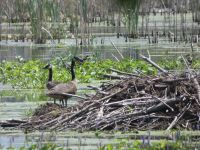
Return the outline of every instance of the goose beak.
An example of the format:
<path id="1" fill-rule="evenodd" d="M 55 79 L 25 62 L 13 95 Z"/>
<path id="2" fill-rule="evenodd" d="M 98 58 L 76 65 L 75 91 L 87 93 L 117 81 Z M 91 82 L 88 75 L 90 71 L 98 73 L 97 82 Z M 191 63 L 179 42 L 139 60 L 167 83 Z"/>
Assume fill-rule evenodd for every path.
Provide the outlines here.
<path id="1" fill-rule="evenodd" d="M 71 66 L 71 65 L 66 63 L 65 66 L 67 70 L 70 70 Z"/>

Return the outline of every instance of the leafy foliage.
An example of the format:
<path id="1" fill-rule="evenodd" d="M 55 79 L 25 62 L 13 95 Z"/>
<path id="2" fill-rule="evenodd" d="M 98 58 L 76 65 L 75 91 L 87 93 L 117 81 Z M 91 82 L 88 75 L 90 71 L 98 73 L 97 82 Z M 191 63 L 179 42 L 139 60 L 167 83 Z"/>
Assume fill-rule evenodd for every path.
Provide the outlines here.
<path id="1" fill-rule="evenodd" d="M 35 144 L 34 144 L 27 148 L 28 147 L 20 147 L 20 150 L 39 150 L 37 149 L 44 150 L 55 150 L 53 149 L 60 150 L 64 150 L 64 148 L 58 146 L 58 145 L 50 143 L 46 143 L 46 144 L 41 145 L 43 146 L 39 146 Z M 13 149 L 14 150 L 14 148 L 8 148 L 11 150 Z"/>
<path id="2" fill-rule="evenodd" d="M 174 141 L 176 142 L 168 141 L 160 141 L 149 143 L 145 143 L 138 140 L 136 140 L 133 142 L 132 142 L 127 139 L 122 139 L 117 142 L 118 143 L 112 144 L 108 144 L 103 146 L 98 149 L 101 150 L 114 150 L 116 149 L 121 150 L 125 149 L 132 150 L 167 150 L 165 149 L 174 150 L 186 150 L 192 148 L 192 144 L 190 145 L 183 141 Z"/>
<path id="3" fill-rule="evenodd" d="M 169 61 L 168 59 L 164 59 L 159 62 L 159 63 L 164 69 L 168 70 L 179 69 L 183 69 L 185 66 L 183 61 L 181 57 L 176 58 L 178 59 L 172 59 Z"/>
<path id="4" fill-rule="evenodd" d="M 194 149 L 194 147 L 191 143 L 189 144 L 183 141 L 168 141 L 164 140 L 159 141 L 155 141 L 151 143 L 144 143 L 138 140 L 136 140 L 133 142 L 128 139 L 121 139 L 119 140 L 118 140 L 114 143 L 105 145 L 98 148 L 100 150 L 125 150 L 123 149 L 132 150 L 183 150 Z M 44 150 L 52 150 L 56 149 L 58 150 L 62 150 L 67 149 L 56 144 L 48 143 L 45 144 L 43 144 L 40 146 L 34 144 L 27 148 L 28 147 L 20 147 L 20 150 L 27 150 L 25 149 L 35 150 L 39 149 Z M 14 150 L 14 148 L 12 147 L 10 147 L 7 149 Z M 69 149 L 71 148 L 66 148 Z"/>
<path id="5" fill-rule="evenodd" d="M 32 89 L 37 88 L 41 89 L 45 87 L 45 84 L 48 76 L 48 72 L 47 70 L 43 70 L 42 67 L 46 64 L 38 60 L 31 60 L 26 62 L 14 61 L 10 62 L 6 61 L 0 65 L 0 82 L 7 83 L 11 84 L 13 87 L 18 88 L 25 88 Z M 96 60 L 86 61 L 83 65 L 77 64 L 76 68 L 76 72 L 77 78 L 80 82 L 90 82 L 94 80 L 102 79 L 102 75 L 105 74 L 110 73 L 110 68 L 112 68 L 127 72 L 133 73 L 137 70 L 141 70 L 144 74 L 154 74 L 156 73 L 156 69 L 155 69 L 150 65 L 142 61 L 138 61 L 127 59 L 123 60 L 119 62 L 110 60 Z M 63 67 L 63 64 L 57 61 L 59 60 L 55 59 L 52 61 L 53 67 L 53 76 L 54 80 L 64 82 L 69 81 L 71 78 L 70 71 Z"/>
<path id="6" fill-rule="evenodd" d="M 45 84 L 47 80 L 48 76 L 48 71 L 42 69 L 45 65 L 45 63 L 39 60 L 31 60 L 26 62 L 22 61 L 6 61 L 0 64 L 0 82 L 7 84 L 11 84 L 14 88 L 41 89 L 45 88 Z M 80 82 L 84 83 L 102 79 L 102 75 L 111 73 L 110 68 L 116 69 L 122 71 L 130 73 L 135 73 L 139 71 L 140 73 L 148 75 L 153 75 L 157 74 L 157 70 L 152 66 L 143 61 L 139 60 L 125 59 L 121 60 L 120 62 L 107 59 L 108 60 L 98 60 L 93 58 L 92 60 L 86 61 L 82 64 L 76 64 L 76 77 Z M 53 80 L 58 81 L 65 82 L 71 79 L 70 71 L 63 67 L 63 62 L 69 61 L 69 57 L 67 58 L 56 58 L 51 61 L 53 65 Z M 183 69 L 185 68 L 184 64 L 181 59 L 173 60 L 164 60 L 164 59 L 158 63 L 160 66 L 167 70 Z M 197 60 L 193 62 L 192 66 L 195 70 L 200 68 L 200 61 Z"/>
<path id="7" fill-rule="evenodd" d="M 37 87 L 39 88 L 43 87 L 43 83 L 45 82 L 39 82 L 44 80 L 44 74 L 45 73 L 41 72 L 40 67 L 42 64 L 42 62 L 41 62 L 37 60 L 37 61 L 21 62 L 5 62 L 1 64 L 1 72 L 0 81 L 4 83 L 11 83 L 13 87 L 28 88 L 33 88 Z"/>

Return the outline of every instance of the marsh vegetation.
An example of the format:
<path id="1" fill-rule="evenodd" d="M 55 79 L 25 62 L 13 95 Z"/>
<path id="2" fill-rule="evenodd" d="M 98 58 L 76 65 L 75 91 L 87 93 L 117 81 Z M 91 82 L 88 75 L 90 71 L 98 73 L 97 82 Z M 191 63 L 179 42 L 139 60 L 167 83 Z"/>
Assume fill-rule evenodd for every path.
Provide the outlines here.
<path id="1" fill-rule="evenodd" d="M 188 130 L 199 130 L 200 125 L 197 121 L 199 114 L 199 89 L 198 85 L 200 64 L 199 60 L 200 12 L 200 4 L 199 0 L 126 0 L 11 0 L 0 1 L 0 109 L 0 129 L 5 129 L 0 131 L 0 148 L 17 149 L 66 149 L 105 149 L 109 150 L 116 149 L 178 149 L 199 148 L 199 132 L 190 132 L 186 134 L 181 130 L 183 125 Z M 171 114 L 166 116 L 167 120 L 160 129 L 172 128 L 177 130 L 168 132 L 152 131 L 152 126 L 156 121 L 155 116 L 151 125 L 145 122 L 152 121 L 150 116 L 143 120 L 138 121 L 132 124 L 130 122 L 131 118 L 125 119 L 126 123 L 119 119 L 113 125 L 109 126 L 113 121 L 107 124 L 95 122 L 91 115 L 102 118 L 105 114 L 122 112 L 126 114 L 140 110 L 146 112 L 150 105 L 143 105 L 144 101 L 140 102 L 141 108 L 135 103 L 121 106 L 124 99 L 139 98 L 146 93 L 158 97 L 155 101 L 159 105 L 157 100 L 165 100 L 161 103 L 168 108 L 162 115 Z M 33 126 L 40 130 L 38 126 L 27 124 L 22 130 L 14 130 L 18 120 L 27 121 L 33 119 L 35 111 L 49 104 L 56 109 L 52 113 L 49 106 L 50 117 L 54 118 L 65 112 L 67 117 L 78 112 L 88 107 L 93 112 L 86 110 L 87 117 L 85 123 L 78 127 L 77 120 L 82 124 L 85 116 L 75 118 L 76 131 L 69 131 L 62 133 L 55 130 L 50 134 L 43 130 L 41 134 L 28 127 Z M 75 97 L 69 99 L 69 108 L 62 108 L 59 103 L 55 104 L 45 95 L 48 71 L 41 69 L 47 64 L 53 64 L 53 80 L 63 82 L 71 81 L 70 69 L 66 69 L 66 63 L 69 64 L 74 56 L 82 58 L 89 56 L 85 63 L 77 63 L 75 67 L 76 78 L 78 83 L 77 95 L 87 100 L 81 102 Z M 167 100 L 179 97 L 184 98 L 184 103 L 180 102 L 175 105 L 169 106 Z M 129 123 L 136 128 L 131 131 L 132 136 L 124 130 L 119 129 Z M 96 130 L 90 133 L 79 129 L 91 123 Z M 159 66 L 161 70 L 150 63 L 143 61 L 141 56 L 146 56 Z M 128 91 L 115 95 L 117 91 L 129 82 Z M 164 81 L 178 80 L 183 77 L 185 81 L 173 82 L 173 88 Z M 48 114 L 36 115 L 35 121 L 42 121 Z M 103 126 L 113 129 L 106 134 L 98 128 Z M 161 90 L 155 89 L 155 85 L 152 80 L 160 79 L 158 82 Z M 10 119 L 13 127 L 7 129 L 3 128 Z M 91 103 L 90 99 L 96 101 L 107 97 L 112 96 L 98 103 Z M 109 107 L 110 100 L 118 105 Z M 139 128 L 143 125 L 144 129 L 149 131 L 141 132 Z M 137 79 L 131 79 L 129 75 L 136 75 Z M 66 123 L 65 127 L 72 125 L 73 121 Z M 109 91 L 111 85 L 116 85 L 116 87 Z M 167 74 L 163 75 L 162 70 L 167 70 Z M 195 129 L 189 125 L 195 123 Z M 155 90 L 149 92 L 146 88 Z M 117 115 L 111 115 L 115 120 Z M 85 107 L 79 107 L 82 103 Z M 176 110 L 171 112 L 171 108 Z M 161 89 L 167 86 L 165 90 Z"/>

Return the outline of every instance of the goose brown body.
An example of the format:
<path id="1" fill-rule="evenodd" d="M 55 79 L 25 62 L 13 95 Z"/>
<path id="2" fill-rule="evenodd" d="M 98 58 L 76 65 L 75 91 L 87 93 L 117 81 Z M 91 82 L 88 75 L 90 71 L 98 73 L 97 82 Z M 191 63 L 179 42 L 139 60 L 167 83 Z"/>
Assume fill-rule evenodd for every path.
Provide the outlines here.
<path id="1" fill-rule="evenodd" d="M 65 94 L 76 94 L 77 88 L 77 84 L 75 78 L 74 65 L 75 67 L 75 61 L 76 60 L 72 59 L 71 66 L 71 70 L 72 80 L 70 82 L 66 83 L 62 83 L 58 84 L 49 90 L 46 95 L 52 98 L 61 100 L 64 106 L 64 101 L 62 100 L 65 100 L 65 104 L 67 107 L 67 102 L 68 98 L 72 97 Z"/>
<path id="2" fill-rule="evenodd" d="M 77 88 L 76 81 L 74 80 L 75 81 L 71 81 L 67 83 L 61 83 L 50 89 L 48 93 L 47 92 L 47 96 L 58 99 L 67 99 L 71 97 L 64 94 L 66 93 L 67 94 L 76 94 Z"/>
<path id="3" fill-rule="evenodd" d="M 52 65 L 51 64 L 47 64 L 44 68 L 43 66 L 43 69 L 48 69 L 49 71 L 48 80 L 46 86 L 48 90 L 49 90 L 54 87 L 61 82 L 53 81 L 52 80 L 53 76 L 53 72 Z M 56 103 L 56 99 L 54 99 L 54 103 Z"/>

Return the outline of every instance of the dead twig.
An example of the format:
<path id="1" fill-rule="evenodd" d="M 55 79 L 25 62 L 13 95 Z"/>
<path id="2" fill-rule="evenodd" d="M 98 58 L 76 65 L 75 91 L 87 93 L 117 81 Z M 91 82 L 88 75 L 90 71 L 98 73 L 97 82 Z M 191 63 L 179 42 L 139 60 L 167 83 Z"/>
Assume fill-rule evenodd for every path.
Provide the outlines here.
<path id="1" fill-rule="evenodd" d="M 140 54 L 140 57 L 151 64 L 160 71 L 164 73 L 166 75 L 170 74 L 168 72 L 168 71 L 162 68 L 157 64 L 150 59 Z"/>
<path id="2" fill-rule="evenodd" d="M 175 117 L 171 124 L 170 125 L 167 129 L 168 130 L 169 130 L 174 127 L 181 118 L 190 107 L 191 105 L 191 103 L 188 103 L 183 109 L 181 113 L 180 113 L 176 116 Z"/>
<path id="3" fill-rule="evenodd" d="M 134 74 L 125 72 L 111 68 L 110 69 L 111 71 L 124 75 L 132 76 L 137 77 L 141 77 L 138 75 Z"/>
<path id="4" fill-rule="evenodd" d="M 190 74 L 191 79 L 194 84 L 194 86 L 197 92 L 198 98 L 196 101 L 199 106 L 200 106 L 200 86 L 195 76 L 193 75 L 191 70 L 185 58 L 182 56 L 182 60 L 183 59 L 186 66 L 188 70 L 188 71 Z"/>
<path id="5" fill-rule="evenodd" d="M 112 41 L 111 42 L 112 46 L 115 48 L 121 57 L 123 60 L 124 58 L 124 56 L 122 54 Z"/>

